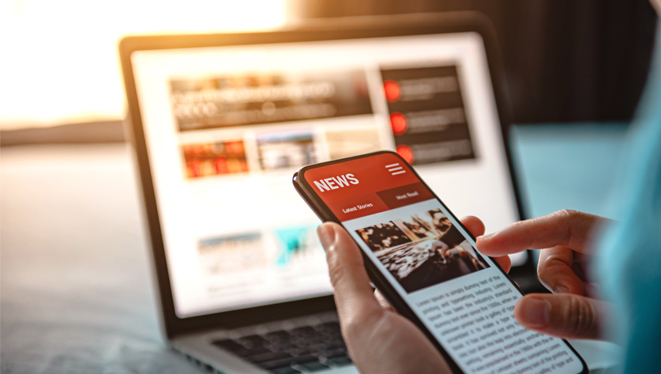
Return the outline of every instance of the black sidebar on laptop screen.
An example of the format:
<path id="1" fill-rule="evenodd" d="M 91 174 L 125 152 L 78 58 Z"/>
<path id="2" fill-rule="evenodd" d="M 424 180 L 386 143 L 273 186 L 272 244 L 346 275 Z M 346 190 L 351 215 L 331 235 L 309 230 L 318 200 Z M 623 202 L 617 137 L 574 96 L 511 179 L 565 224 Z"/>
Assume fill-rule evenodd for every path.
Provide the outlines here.
<path id="1" fill-rule="evenodd" d="M 135 51 L 131 57 L 177 317 L 182 318 L 332 294 L 324 257 L 315 230 L 319 222 L 291 185 L 291 173 L 303 165 L 385 149 L 395 150 L 411 163 L 432 188 L 459 216 L 471 214 L 481 217 L 491 232 L 519 219 L 483 42 L 478 33 L 464 33 L 241 46 Z M 525 255 L 514 259 L 515 264 L 527 261 Z"/>

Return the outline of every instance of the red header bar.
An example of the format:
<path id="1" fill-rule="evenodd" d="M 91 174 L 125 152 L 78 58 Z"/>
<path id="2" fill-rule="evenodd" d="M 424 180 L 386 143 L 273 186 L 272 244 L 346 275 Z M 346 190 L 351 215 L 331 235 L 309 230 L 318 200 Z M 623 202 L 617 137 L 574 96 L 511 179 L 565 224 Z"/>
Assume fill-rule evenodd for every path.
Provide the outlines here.
<path id="1" fill-rule="evenodd" d="M 393 209 L 434 198 L 433 194 L 417 177 L 409 167 L 396 156 L 391 154 L 382 154 L 315 169 L 308 170 L 304 176 L 306 180 L 340 221 L 345 221 Z"/>
<path id="2" fill-rule="evenodd" d="M 327 204 L 362 196 L 379 191 L 421 182 L 416 176 L 400 158 L 393 154 L 386 153 L 309 170 L 304 175 L 305 179 L 325 203 Z"/>

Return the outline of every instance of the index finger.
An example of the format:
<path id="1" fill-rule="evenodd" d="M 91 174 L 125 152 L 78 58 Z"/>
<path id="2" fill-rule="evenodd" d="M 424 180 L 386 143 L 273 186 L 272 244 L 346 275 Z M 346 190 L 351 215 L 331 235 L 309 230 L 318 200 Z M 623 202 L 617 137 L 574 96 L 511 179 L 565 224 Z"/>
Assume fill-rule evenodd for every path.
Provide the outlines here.
<path id="1" fill-rule="evenodd" d="M 590 214 L 569 210 L 562 210 L 546 216 L 518 222 L 494 234 L 478 238 L 477 245 L 480 251 L 491 256 L 497 256 L 515 253 L 528 249 L 542 249 L 560 245 L 568 247 L 575 251 L 584 253 L 588 251 L 588 245 L 594 228 L 607 220 L 603 218 Z"/>

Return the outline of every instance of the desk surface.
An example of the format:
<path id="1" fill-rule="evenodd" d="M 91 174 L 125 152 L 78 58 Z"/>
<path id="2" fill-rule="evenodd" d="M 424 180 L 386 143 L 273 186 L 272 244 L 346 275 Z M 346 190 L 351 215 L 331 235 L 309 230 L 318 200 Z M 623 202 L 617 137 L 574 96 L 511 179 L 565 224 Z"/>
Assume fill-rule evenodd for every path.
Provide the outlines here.
<path id="1" fill-rule="evenodd" d="M 1 372 L 6 373 L 200 373 L 197 369 L 178 356 L 166 349 L 158 328 L 155 296 L 152 287 L 146 232 L 142 217 L 130 146 L 123 144 L 106 145 L 46 146 L 6 148 L 1 149 L 0 231 L 1 261 Z M 553 127 L 518 127 L 514 133 L 513 141 L 527 212 L 533 217 L 564 208 L 578 209 L 604 215 L 610 172 L 621 142 L 624 126 L 600 127 L 582 125 Z M 598 363 L 613 347 L 603 346 L 604 351 L 585 353 Z"/>

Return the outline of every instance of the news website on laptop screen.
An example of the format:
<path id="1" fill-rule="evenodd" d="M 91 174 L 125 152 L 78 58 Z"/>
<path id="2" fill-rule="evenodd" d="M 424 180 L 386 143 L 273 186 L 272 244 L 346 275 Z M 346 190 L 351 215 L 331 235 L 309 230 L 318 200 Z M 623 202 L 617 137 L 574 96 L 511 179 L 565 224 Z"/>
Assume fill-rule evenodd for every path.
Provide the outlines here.
<path id="1" fill-rule="evenodd" d="M 395 151 L 412 164 L 429 185 L 459 215 L 479 215 L 490 232 L 515 221 L 518 216 L 483 43 L 478 33 L 447 34 L 206 48 L 135 51 L 131 56 L 176 313 L 181 318 L 332 294 L 323 251 L 316 236 L 317 219 L 291 186 L 292 172 L 304 165 L 386 149 Z"/>

